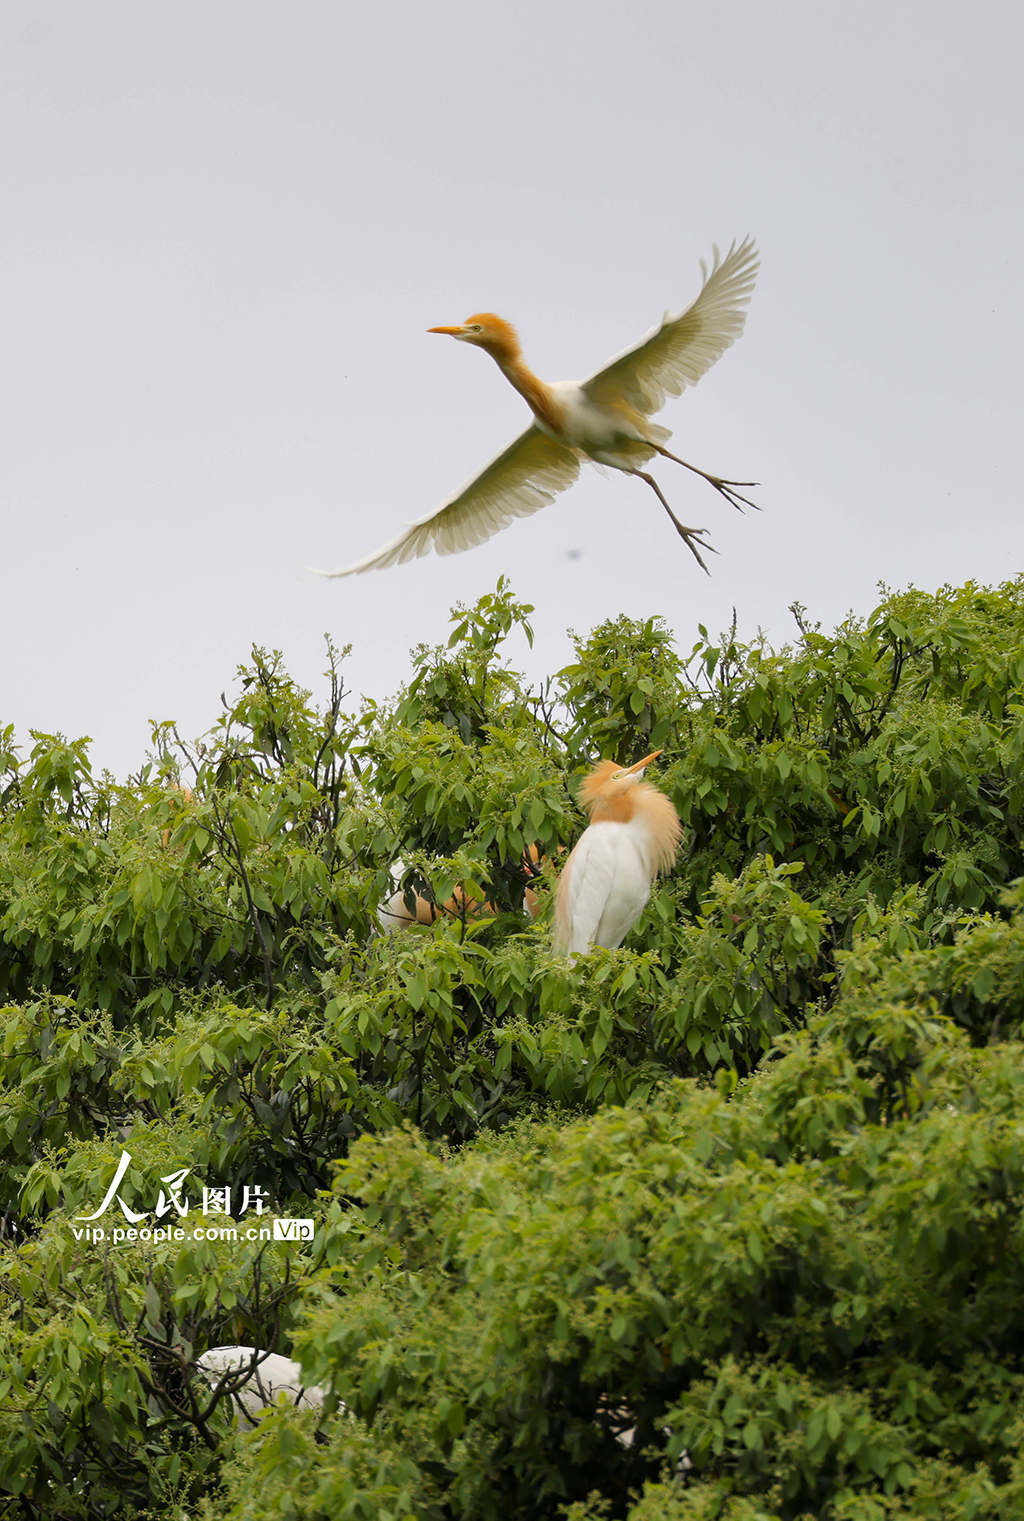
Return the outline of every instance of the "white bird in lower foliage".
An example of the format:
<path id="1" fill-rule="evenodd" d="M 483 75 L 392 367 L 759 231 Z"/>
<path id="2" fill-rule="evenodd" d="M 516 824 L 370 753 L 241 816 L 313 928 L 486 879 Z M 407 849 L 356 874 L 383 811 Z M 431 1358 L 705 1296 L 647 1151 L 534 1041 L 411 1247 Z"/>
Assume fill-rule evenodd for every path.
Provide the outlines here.
<path id="1" fill-rule="evenodd" d="M 571 853 L 559 880 L 555 905 L 555 950 L 572 955 L 585 953 L 591 945 L 618 947 L 649 901 L 651 885 L 658 872 L 670 869 L 679 847 L 682 826 L 670 798 L 643 779 L 645 770 L 662 752 L 658 750 L 626 769 L 609 760 L 601 761 L 580 785 L 579 797 L 592 819 Z"/>
<path id="2" fill-rule="evenodd" d="M 250 1346 L 230 1345 L 209 1349 L 196 1360 L 197 1366 L 213 1389 L 225 1374 L 242 1374 L 251 1369 L 251 1376 L 243 1382 L 233 1379 L 230 1383 L 239 1385 L 231 1391 L 230 1398 L 242 1423 L 247 1426 L 255 1424 L 248 1417 L 273 1404 L 285 1404 L 303 1409 L 322 1407 L 327 1394 L 320 1386 L 308 1386 L 304 1381 L 300 1364 L 294 1360 Z"/>
<path id="3" fill-rule="evenodd" d="M 717 248 L 710 274 L 702 260 L 703 289 L 688 309 L 677 315 L 666 314 L 660 326 L 584 381 L 544 383 L 525 366 L 515 328 L 494 313 L 477 313 L 461 325 L 429 329 L 483 348 L 530 407 L 534 421 L 517 439 L 459 491 L 376 552 L 344 568 L 319 574 L 342 576 L 407 562 L 434 549 L 443 556 L 479 545 L 517 518 L 537 512 L 578 478 L 581 462 L 589 460 L 640 478 L 653 490 L 702 568 L 707 568 L 699 550 L 711 548 L 700 537 L 707 530 L 688 528 L 678 521 L 654 478 L 641 467 L 659 454 L 705 478 L 732 506 L 755 505 L 734 489 L 756 483 L 726 480 L 689 465 L 664 447 L 672 432 L 648 419 L 671 398 L 697 382 L 742 332 L 759 262 L 755 245 L 748 237 L 722 260 Z"/>

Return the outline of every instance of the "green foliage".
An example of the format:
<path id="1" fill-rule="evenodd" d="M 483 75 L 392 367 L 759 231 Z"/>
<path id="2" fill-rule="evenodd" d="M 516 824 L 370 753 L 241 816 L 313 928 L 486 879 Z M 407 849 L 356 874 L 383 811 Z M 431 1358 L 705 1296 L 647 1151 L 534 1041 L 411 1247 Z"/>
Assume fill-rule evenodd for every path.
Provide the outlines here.
<path id="1" fill-rule="evenodd" d="M 431 1476 L 411 1491 L 425 1515 L 441 1493 L 451 1512 L 491 1518 L 556 1513 L 558 1499 L 582 1500 L 596 1486 L 618 1511 L 629 1490 L 688 1456 L 671 1515 L 704 1515 L 698 1481 L 718 1494 L 754 1498 L 778 1517 L 885 1514 L 889 1498 L 910 1515 L 917 1493 L 939 1492 L 933 1512 L 972 1514 L 1015 1514 L 1024 1326 L 1019 1200 L 1024 1190 L 1020 1121 L 1024 1076 L 1014 1047 L 971 1048 L 947 1018 L 882 1004 L 863 982 L 780 1046 L 779 1058 L 733 1092 L 676 1081 L 646 1101 L 564 1124 L 526 1125 L 448 1158 L 406 1131 L 361 1140 L 337 1180 L 341 1194 L 362 1204 L 328 1216 L 324 1297 L 297 1338 L 309 1376 L 331 1383 L 352 1410 Z"/>
<path id="2" fill-rule="evenodd" d="M 641 623 L 622 617 L 599 626 L 585 641 L 573 636 L 578 661 L 559 672 L 560 696 L 573 721 L 568 741 L 574 754 L 598 752 L 631 763 L 671 741 L 680 704 L 683 663 L 671 646 L 671 635 L 659 618 Z"/>
<path id="3" fill-rule="evenodd" d="M 236 1222 L 240 1239 L 230 1245 L 187 1239 L 179 1245 L 169 1233 L 183 1223 L 174 1210 L 161 1226 L 165 1240 L 117 1245 L 113 1227 L 129 1228 L 116 1210 L 104 1219 L 105 1243 L 91 1242 L 79 1219 L 101 1200 L 114 1170 L 118 1146 L 91 1140 L 73 1149 L 62 1168 L 55 1153 L 45 1152 L 28 1177 L 27 1198 L 60 1197 L 44 1224 L 6 1253 L 0 1307 L 0 1495 L 16 1497 L 22 1514 L 66 1517 L 120 1514 L 185 1514 L 175 1507 L 197 1502 L 219 1471 L 223 1447 L 234 1439 L 224 1404 L 189 1367 L 205 1346 L 229 1340 L 264 1345 L 285 1335 L 297 1289 L 294 1247 L 245 1239 L 246 1215 Z M 125 1176 L 124 1193 L 138 1204 L 149 1182 L 175 1171 L 184 1155 L 202 1161 L 206 1144 L 202 1128 L 178 1118 L 173 1127 L 135 1125 L 131 1139 L 132 1167 Z"/>
<path id="4" fill-rule="evenodd" d="M 794 608 L 801 638 L 785 649 L 705 632 L 684 660 L 659 619 L 606 621 L 540 691 L 528 689 L 504 654 L 511 636 L 532 642 L 529 613 L 504 581 L 472 608 L 456 608 L 447 644 L 413 651 L 410 681 L 393 703 L 352 706 L 331 645 L 323 707 L 291 681 L 278 654 L 255 649 L 213 730 L 193 745 L 158 724 L 149 761 L 126 783 L 92 775 L 87 741 L 35 734 L 27 759 L 0 729 L 0 1494 L 26 1518 L 363 1517 L 785 1521 L 1024 1516 L 1024 1301 L 1019 1292 L 1024 921 L 1020 813 L 1024 789 L 1024 578 L 1000 587 L 886 594 L 874 613 L 825 635 Z M 682 852 L 622 948 L 567 961 L 551 954 L 549 892 L 586 819 L 575 801 L 580 778 L 600 755 L 628 762 L 661 749 L 650 776 L 672 796 L 685 826 Z M 332 1392 L 322 1416 L 275 1408 L 245 1435 L 193 1369 L 196 1355 L 222 1342 L 286 1352 Z M 244 1194 L 319 1223 L 315 1249 L 249 1238 L 204 1241 L 192 1235 L 203 1186 Z M 131 1242 L 82 1234 L 126 1151 L 123 1204 L 179 1228 L 176 1207 L 153 1213 L 157 1191 L 185 1172 L 191 1229 Z M 436 924 L 377 934 L 377 906 L 398 887 L 438 905 Z M 535 922 L 522 906 L 528 884 L 542 905 Z M 128 1229 L 117 1202 L 99 1224 Z"/>

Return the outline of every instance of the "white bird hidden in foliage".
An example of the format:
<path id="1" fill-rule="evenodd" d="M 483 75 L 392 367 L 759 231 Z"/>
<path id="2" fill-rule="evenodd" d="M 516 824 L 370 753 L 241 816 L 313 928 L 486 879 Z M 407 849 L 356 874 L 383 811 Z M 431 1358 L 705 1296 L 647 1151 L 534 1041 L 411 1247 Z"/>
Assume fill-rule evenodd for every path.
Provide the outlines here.
<path id="1" fill-rule="evenodd" d="M 756 506 L 734 488 L 756 483 L 724 480 L 683 461 L 664 447 L 672 432 L 648 419 L 669 399 L 696 383 L 742 333 L 759 262 L 755 245 L 749 237 L 721 259 L 717 247 L 711 272 L 701 263 L 704 282 L 698 298 L 681 315 L 666 314 L 661 325 L 586 380 L 544 383 L 525 366 L 515 328 L 493 313 L 477 313 L 460 326 L 429 328 L 485 349 L 528 404 L 535 420 L 515 441 L 455 494 L 376 552 L 344 568 L 320 574 L 342 576 L 404 563 L 434 550 L 443 555 L 464 551 L 483 542 L 517 518 L 537 512 L 578 478 L 581 463 L 589 460 L 638 477 L 650 486 L 701 566 L 707 569 L 700 551 L 711 547 L 701 537 L 707 530 L 685 527 L 676 517 L 653 477 L 641 468 L 659 454 L 702 476 L 735 507 Z"/>
<path id="2" fill-rule="evenodd" d="M 629 768 L 621 768 L 612 760 L 602 761 L 582 782 L 578 796 L 592 819 L 571 853 L 559 880 L 555 905 L 555 950 L 572 955 L 585 953 L 593 944 L 615 949 L 620 944 L 649 901 L 652 883 L 658 872 L 670 870 L 679 847 L 682 826 L 670 798 L 642 779 L 646 769 L 662 752 L 657 750 Z"/>
<path id="3" fill-rule="evenodd" d="M 249 1417 L 272 1404 L 285 1404 L 303 1409 L 320 1408 L 326 1399 L 326 1392 L 319 1386 L 309 1386 L 304 1381 L 300 1364 L 294 1360 L 250 1346 L 230 1345 L 209 1349 L 196 1360 L 197 1366 L 211 1387 L 215 1388 L 224 1375 L 242 1374 L 251 1369 L 250 1377 L 242 1382 L 231 1377 L 229 1385 L 238 1385 L 229 1395 L 241 1424 L 248 1426 L 255 1424 Z"/>
<path id="4" fill-rule="evenodd" d="M 416 924 L 428 926 L 443 917 L 453 921 L 463 919 L 474 920 L 487 913 L 493 914 L 499 912 L 491 902 L 467 899 L 459 888 L 443 905 L 439 905 L 410 890 L 412 899 L 412 913 L 404 890 L 399 886 L 377 907 L 377 922 L 386 936 Z M 546 860 L 538 846 L 532 845 L 522 855 L 522 869 L 528 881 L 542 878 Z M 526 885 L 522 905 L 533 919 L 541 913 L 544 902 L 532 886 Z M 390 869 L 392 881 L 399 882 L 405 873 L 405 862 L 396 859 Z"/>

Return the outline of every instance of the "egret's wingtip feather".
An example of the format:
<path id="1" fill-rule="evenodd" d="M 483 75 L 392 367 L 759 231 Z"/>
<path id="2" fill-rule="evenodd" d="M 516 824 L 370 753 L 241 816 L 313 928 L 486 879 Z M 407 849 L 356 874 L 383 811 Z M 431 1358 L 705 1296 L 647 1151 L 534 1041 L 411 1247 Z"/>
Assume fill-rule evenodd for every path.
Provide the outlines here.
<path id="1" fill-rule="evenodd" d="M 463 552 L 482 543 L 520 517 L 529 515 L 550 503 L 579 476 L 580 461 L 576 453 L 543 434 L 533 425 L 433 512 L 404 526 L 404 531 L 378 551 L 340 570 L 314 572 L 325 577 L 339 577 L 406 563 L 434 552 L 445 555 Z"/>
<path id="2" fill-rule="evenodd" d="M 756 246 L 749 233 L 738 246 L 735 238 L 724 260 L 718 245 L 713 245 L 714 261 L 709 272 L 706 261 L 701 260 L 702 288 L 690 306 L 677 313 L 667 312 L 660 325 L 583 382 L 585 392 L 596 401 L 625 402 L 647 417 L 658 411 L 668 400 L 696 383 L 742 334 L 759 264 Z"/>

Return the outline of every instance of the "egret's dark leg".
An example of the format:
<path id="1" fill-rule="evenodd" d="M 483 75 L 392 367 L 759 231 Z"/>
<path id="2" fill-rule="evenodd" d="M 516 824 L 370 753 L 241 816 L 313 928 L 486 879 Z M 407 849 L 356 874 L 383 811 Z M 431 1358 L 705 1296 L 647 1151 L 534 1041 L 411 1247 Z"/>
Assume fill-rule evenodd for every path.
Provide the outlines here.
<path id="1" fill-rule="evenodd" d="M 646 482 L 654 491 L 673 523 L 677 531 L 684 540 L 702 568 L 709 574 L 708 568 L 698 551 L 702 549 L 717 553 L 712 546 L 701 540 L 699 536 L 708 531 L 704 529 L 693 529 L 682 525 L 676 517 L 653 477 L 644 471 L 635 469 L 631 473 Z"/>
<path id="2" fill-rule="evenodd" d="M 707 481 L 739 511 L 743 512 L 742 502 L 756 510 L 761 510 L 757 505 L 736 491 L 729 489 L 738 486 L 752 487 L 759 484 L 755 482 L 741 482 L 726 480 L 714 476 L 682 460 L 660 445 L 654 445 L 658 453 L 697 474 Z"/>

